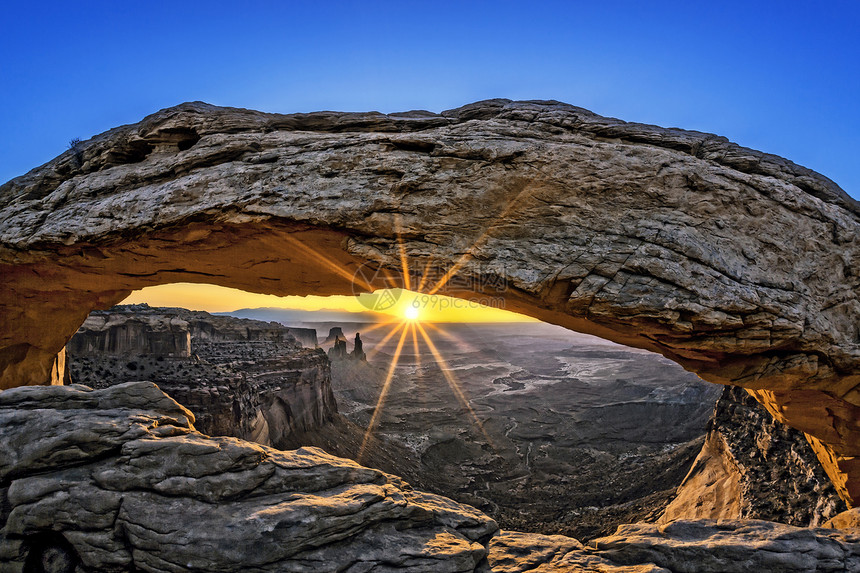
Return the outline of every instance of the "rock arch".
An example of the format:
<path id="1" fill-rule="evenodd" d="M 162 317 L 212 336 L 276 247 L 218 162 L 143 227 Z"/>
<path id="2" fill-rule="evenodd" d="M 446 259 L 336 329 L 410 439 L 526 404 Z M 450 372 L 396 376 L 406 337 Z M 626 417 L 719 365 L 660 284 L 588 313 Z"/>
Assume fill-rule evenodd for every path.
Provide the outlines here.
<path id="1" fill-rule="evenodd" d="M 62 377 L 63 345 L 92 309 L 110 306 L 138 287 L 179 281 L 205 282 L 271 294 L 350 294 L 354 270 L 367 262 L 397 274 L 403 256 L 417 269 L 429 264 L 452 271 L 446 293 L 464 297 L 489 294 L 505 298 L 507 307 L 565 327 L 661 353 L 712 382 L 744 386 L 778 418 L 808 434 L 833 481 L 850 505 L 860 496 L 860 328 L 860 207 L 829 179 L 781 158 L 743 148 L 715 135 L 622 122 L 561 103 L 490 100 L 446 112 L 271 114 L 192 103 L 160 111 L 135 125 L 119 127 L 78 145 L 49 163 L 0 187 L 0 388 L 57 381 Z"/>

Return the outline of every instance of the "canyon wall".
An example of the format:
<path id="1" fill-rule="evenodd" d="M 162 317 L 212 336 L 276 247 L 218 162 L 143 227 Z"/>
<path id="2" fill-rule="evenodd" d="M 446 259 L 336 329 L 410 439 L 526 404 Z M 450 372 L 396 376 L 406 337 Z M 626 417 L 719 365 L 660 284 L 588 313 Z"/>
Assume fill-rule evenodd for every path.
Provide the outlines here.
<path id="1" fill-rule="evenodd" d="M 319 345 L 316 330 L 312 328 L 288 327 L 287 329 L 290 334 L 303 346 L 311 348 L 315 348 Z"/>
<path id="2" fill-rule="evenodd" d="M 295 446 L 295 435 L 310 432 L 328 423 L 338 411 L 331 388 L 330 365 L 323 350 L 302 348 L 288 328 L 276 323 L 211 315 L 205 312 L 174 308 L 151 308 L 146 305 L 129 305 L 92 313 L 67 346 L 68 363 L 72 381 L 98 388 L 129 381 L 144 380 L 152 381 L 195 414 L 198 429 L 210 435 L 233 436 L 283 448 Z M 189 348 L 183 356 L 160 344 L 164 337 L 163 325 L 168 325 L 173 336 L 183 332 Z"/>
<path id="3" fill-rule="evenodd" d="M 187 322 L 177 317 L 118 317 L 102 314 L 91 314 L 66 346 L 66 351 L 77 356 L 106 354 L 121 355 L 148 354 L 166 357 L 180 357 L 187 358 L 191 356 L 191 333 Z"/>
<path id="4" fill-rule="evenodd" d="M 842 497 L 852 505 L 860 493 L 860 206 L 829 179 L 784 159 L 742 147 L 710 134 L 622 122 L 561 103 L 491 100 L 444 112 L 271 114 L 191 103 L 160 111 L 135 124 L 112 129 L 0 188 L 0 389 L 61 380 L 64 345 L 93 308 L 107 308 L 140 287 L 175 282 L 204 282 L 276 295 L 351 294 L 410 283 L 423 291 L 491 301 L 545 321 L 662 354 L 712 382 L 746 387 L 778 419 L 806 433 Z"/>
<path id="5" fill-rule="evenodd" d="M 800 526 L 819 526 L 847 508 L 823 469 L 812 447 L 802 433 L 775 420 L 760 404 L 741 388 L 726 386 L 709 421 L 705 444 L 677 492 L 675 499 L 668 506 L 658 522 L 665 523 L 679 519 L 762 519 Z"/>

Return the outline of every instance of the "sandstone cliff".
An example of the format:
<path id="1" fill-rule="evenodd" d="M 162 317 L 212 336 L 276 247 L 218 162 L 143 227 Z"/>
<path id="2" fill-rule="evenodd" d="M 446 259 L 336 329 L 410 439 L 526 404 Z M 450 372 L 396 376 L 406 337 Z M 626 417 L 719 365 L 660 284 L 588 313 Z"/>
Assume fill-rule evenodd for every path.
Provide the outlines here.
<path id="1" fill-rule="evenodd" d="M 860 536 L 854 531 L 798 528 L 761 521 L 682 521 L 663 526 L 645 525 L 622 526 L 614 535 L 584 545 L 571 538 L 499 531 L 495 523 L 477 510 L 442 497 L 416 491 L 399 478 L 309 448 L 285 452 L 231 438 L 213 438 L 194 432 L 192 414 L 149 383 L 136 381 L 95 391 L 81 386 L 15 388 L 0 393 L 0 547 L 0 570 L 6 572 L 59 571 L 84 573 L 138 571 L 181 573 L 314 571 L 381 572 L 409 571 L 435 573 L 556 571 L 618 573 L 767 572 L 860 571 Z"/>
<path id="2" fill-rule="evenodd" d="M 695 518 L 744 519 L 763 519 L 801 526 L 819 526 L 846 508 L 824 471 L 812 448 L 803 434 L 777 421 L 740 387 L 726 387 L 715 407 L 704 446 L 678 490 L 677 495 L 660 518 L 660 522 Z"/>
<path id="3" fill-rule="evenodd" d="M 188 322 L 175 315 L 145 315 L 137 312 L 135 317 L 118 313 L 110 314 L 97 312 L 91 314 L 68 343 L 66 349 L 68 353 L 77 356 L 106 354 L 119 355 L 149 355 L 166 357 L 187 358 L 191 356 L 191 334 Z"/>
<path id="4" fill-rule="evenodd" d="M 151 308 L 146 305 L 129 305 L 92 313 L 68 345 L 70 374 L 73 381 L 99 388 L 132 380 L 150 380 L 195 413 L 199 430 L 211 435 L 234 436 L 277 447 L 295 446 L 295 436 L 311 432 L 330 422 L 338 411 L 331 388 L 330 365 L 322 349 L 302 349 L 287 327 L 278 324 L 223 316 L 177 308 Z M 168 352 L 159 343 L 164 337 L 162 325 L 169 325 L 171 333 L 184 332 L 190 348 L 184 355 Z"/>
<path id="5" fill-rule="evenodd" d="M 711 134 L 622 122 L 561 103 L 490 100 L 443 112 L 271 114 L 191 103 L 160 111 L 139 122 L 104 133 L 0 188 L 0 388 L 46 383 L 62 378 L 64 345 L 91 310 L 120 302 L 133 288 L 182 281 L 201 281 L 270 294 L 351 294 L 381 286 L 355 279 L 360 268 L 367 276 L 402 278 L 404 266 L 434 271 L 422 289 L 465 297 L 499 297 L 507 307 L 556 324 L 663 354 L 710 381 L 747 387 L 778 419 L 808 434 L 841 495 L 851 503 L 860 497 L 860 209 L 833 181 L 784 159 L 741 147 Z"/>

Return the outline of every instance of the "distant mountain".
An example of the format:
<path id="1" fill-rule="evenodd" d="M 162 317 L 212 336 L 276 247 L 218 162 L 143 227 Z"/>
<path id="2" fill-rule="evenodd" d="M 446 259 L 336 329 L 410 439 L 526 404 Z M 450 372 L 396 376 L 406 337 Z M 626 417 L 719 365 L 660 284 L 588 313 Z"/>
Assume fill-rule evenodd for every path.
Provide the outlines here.
<path id="1" fill-rule="evenodd" d="M 371 323 L 389 320 L 390 316 L 385 314 L 372 312 L 351 312 L 333 309 L 329 310 L 310 311 L 302 310 L 266 307 L 268 308 L 241 309 L 233 311 L 212 313 L 218 315 L 222 315 L 266 321 L 274 321 L 289 326 L 299 326 L 310 323 Z"/>

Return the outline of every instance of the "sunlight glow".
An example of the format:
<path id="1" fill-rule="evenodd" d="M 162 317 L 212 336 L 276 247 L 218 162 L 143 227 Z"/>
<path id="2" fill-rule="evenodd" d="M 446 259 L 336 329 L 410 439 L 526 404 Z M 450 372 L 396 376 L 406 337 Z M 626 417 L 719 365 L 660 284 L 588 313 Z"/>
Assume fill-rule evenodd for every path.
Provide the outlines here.
<path id="1" fill-rule="evenodd" d="M 420 317 L 420 312 L 418 308 L 410 304 L 404 311 L 404 316 L 409 320 L 416 320 Z"/>
<path id="2" fill-rule="evenodd" d="M 248 308 L 274 308 L 307 311 L 338 311 L 356 314 L 356 321 L 361 320 L 378 320 L 384 323 L 403 320 L 406 308 L 418 301 L 421 320 L 425 322 L 537 322 L 536 319 L 499 308 L 492 308 L 441 295 L 423 295 L 416 292 L 398 289 L 391 290 L 399 296 L 397 304 L 386 310 L 377 312 L 371 311 L 355 296 L 340 295 L 326 296 L 287 296 L 265 295 L 209 284 L 174 283 L 143 288 L 134 292 L 119 304 L 133 304 L 146 303 L 151 306 L 166 307 L 179 307 L 210 312 L 228 312 Z M 421 299 L 425 296 L 430 297 L 425 305 Z M 385 292 L 379 289 L 376 293 Z"/>

